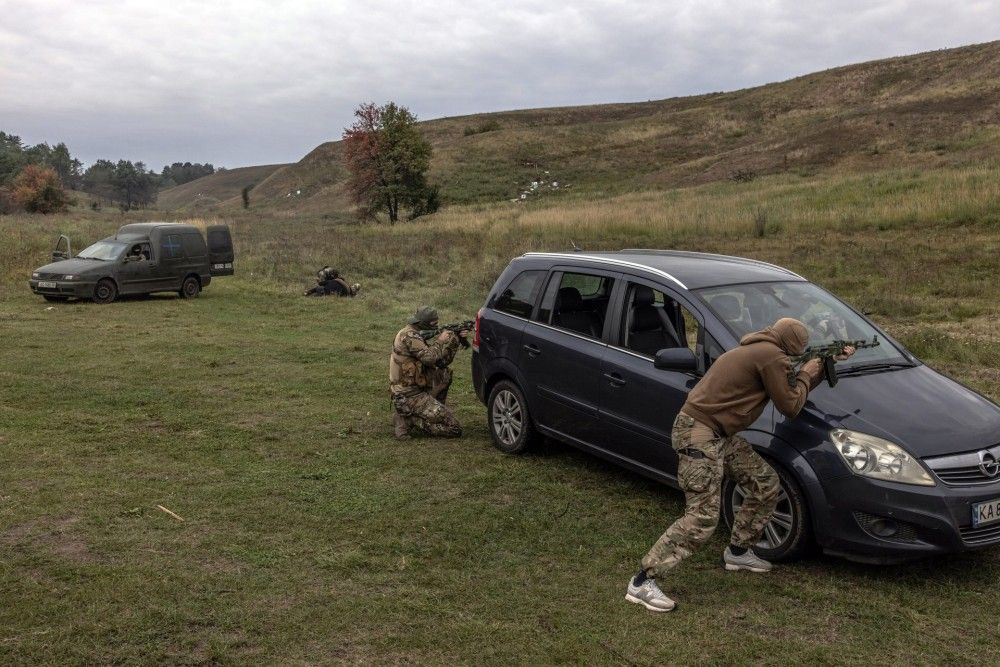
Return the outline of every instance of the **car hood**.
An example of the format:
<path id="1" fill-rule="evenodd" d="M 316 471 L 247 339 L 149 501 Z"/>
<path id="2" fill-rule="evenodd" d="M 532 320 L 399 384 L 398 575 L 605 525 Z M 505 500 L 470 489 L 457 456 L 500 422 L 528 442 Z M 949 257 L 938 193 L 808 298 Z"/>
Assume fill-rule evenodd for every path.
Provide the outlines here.
<path id="1" fill-rule="evenodd" d="M 103 261 L 89 259 L 79 259 L 74 258 L 66 260 L 62 260 L 45 265 L 36 269 L 35 272 L 45 273 L 68 274 L 81 274 L 92 270 L 106 267 L 108 263 Z"/>
<path id="2" fill-rule="evenodd" d="M 805 409 L 828 424 L 870 434 L 896 442 L 919 458 L 974 450 L 1000 443 L 1000 407 L 974 391 L 924 365 L 914 367 L 839 378 L 838 386 L 831 388 L 824 382 L 811 393 Z"/>

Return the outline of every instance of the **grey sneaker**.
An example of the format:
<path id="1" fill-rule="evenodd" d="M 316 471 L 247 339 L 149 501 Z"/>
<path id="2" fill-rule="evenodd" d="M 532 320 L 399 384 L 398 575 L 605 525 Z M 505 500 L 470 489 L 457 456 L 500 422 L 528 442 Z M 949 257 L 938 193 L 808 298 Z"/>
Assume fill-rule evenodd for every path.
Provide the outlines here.
<path id="1" fill-rule="evenodd" d="M 746 570 L 757 573 L 763 573 L 771 571 L 772 567 L 771 563 L 756 556 L 752 549 L 748 549 L 744 554 L 738 556 L 733 554 L 727 545 L 723 555 L 723 563 L 726 570 L 731 571 Z"/>
<path id="2" fill-rule="evenodd" d="M 664 612 L 673 610 L 676 606 L 675 602 L 664 594 L 657 586 L 654 579 L 648 578 L 641 584 L 637 586 L 634 583 L 634 577 L 629 582 L 625 599 L 630 602 L 642 605 L 647 609 L 654 612 Z"/>

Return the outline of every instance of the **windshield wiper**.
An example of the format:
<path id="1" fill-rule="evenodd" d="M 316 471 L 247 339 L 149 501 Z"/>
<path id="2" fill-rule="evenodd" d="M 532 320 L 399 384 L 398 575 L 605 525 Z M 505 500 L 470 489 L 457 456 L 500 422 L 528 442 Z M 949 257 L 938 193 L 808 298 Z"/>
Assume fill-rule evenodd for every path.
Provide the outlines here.
<path id="1" fill-rule="evenodd" d="M 859 373 L 872 372 L 902 368 L 911 368 L 915 364 L 900 362 L 880 362 L 876 363 L 864 364 L 836 370 L 838 375 L 847 375 Z"/>

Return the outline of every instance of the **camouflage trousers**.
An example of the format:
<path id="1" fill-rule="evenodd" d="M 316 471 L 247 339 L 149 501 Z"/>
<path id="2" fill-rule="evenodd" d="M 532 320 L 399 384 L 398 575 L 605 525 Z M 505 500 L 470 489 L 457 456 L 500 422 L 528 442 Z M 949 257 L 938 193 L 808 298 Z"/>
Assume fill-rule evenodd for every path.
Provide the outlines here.
<path id="1" fill-rule="evenodd" d="M 451 437 L 459 437 L 462 433 L 461 427 L 451 410 L 444 403 L 450 383 L 451 375 L 449 370 L 447 377 L 448 382 L 434 385 L 429 392 L 421 392 L 410 395 L 396 394 L 391 397 L 395 411 L 394 424 L 397 437 L 415 431 L 434 436 Z"/>
<path id="2" fill-rule="evenodd" d="M 734 546 L 749 548 L 757 542 L 775 507 L 779 491 L 779 481 L 776 473 L 745 439 L 738 436 L 722 437 L 681 411 L 674 422 L 671 442 L 678 453 L 678 481 L 686 500 L 685 513 L 668 528 L 642 560 L 642 566 L 652 578 L 664 575 L 708 540 L 718 525 L 723 478 L 728 477 L 740 485 L 746 493 L 743 503 L 735 515 L 731 541 Z"/>

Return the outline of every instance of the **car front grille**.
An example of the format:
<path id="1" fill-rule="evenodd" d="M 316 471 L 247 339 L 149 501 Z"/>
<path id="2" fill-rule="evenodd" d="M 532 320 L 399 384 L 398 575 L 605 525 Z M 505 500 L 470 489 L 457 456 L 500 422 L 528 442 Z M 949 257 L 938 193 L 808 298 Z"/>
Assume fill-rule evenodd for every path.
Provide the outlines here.
<path id="1" fill-rule="evenodd" d="M 949 485 L 960 486 L 970 486 L 992 484 L 1000 481 L 1000 477 L 990 477 L 983 473 L 979 466 L 962 466 L 951 468 L 936 470 L 934 472 L 943 482 Z"/>
<path id="2" fill-rule="evenodd" d="M 924 458 L 924 462 L 943 483 L 950 486 L 982 486 L 1000 483 L 1000 475 L 989 476 L 979 464 L 985 457 L 987 461 L 1000 460 L 1000 443 L 978 450 L 949 455 Z"/>
<path id="3" fill-rule="evenodd" d="M 979 527 L 965 526 L 959 528 L 962 539 L 966 544 L 974 546 L 987 545 L 1000 542 L 1000 523 Z"/>
<path id="4" fill-rule="evenodd" d="M 54 273 L 39 273 L 37 280 L 61 280 L 64 278 L 64 274 Z"/>

